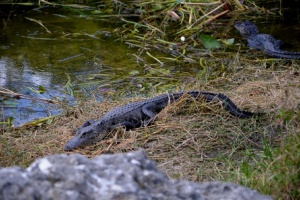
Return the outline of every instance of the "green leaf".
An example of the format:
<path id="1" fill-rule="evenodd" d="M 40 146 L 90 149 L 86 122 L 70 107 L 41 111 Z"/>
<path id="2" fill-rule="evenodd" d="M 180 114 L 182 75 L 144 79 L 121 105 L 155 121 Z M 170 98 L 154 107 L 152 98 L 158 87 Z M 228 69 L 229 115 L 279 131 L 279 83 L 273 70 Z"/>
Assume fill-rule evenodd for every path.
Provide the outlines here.
<path id="1" fill-rule="evenodd" d="M 219 42 L 213 37 L 210 35 L 200 35 L 200 39 L 202 43 L 205 48 L 210 50 L 213 49 L 220 48 L 221 46 Z"/>
<path id="2" fill-rule="evenodd" d="M 230 38 L 232 39 L 227 39 L 221 40 L 224 44 L 228 45 L 232 45 L 234 42 L 234 38 Z"/>
<path id="3" fill-rule="evenodd" d="M 69 95 L 73 97 L 74 96 L 74 92 L 72 88 L 73 84 L 72 86 L 71 79 L 71 77 L 66 73 L 65 73 L 67 77 L 68 80 L 67 83 L 62 87 L 66 88 L 67 91 Z"/>
<path id="4" fill-rule="evenodd" d="M 133 76 L 136 75 L 140 74 L 138 70 L 133 70 L 130 72 L 128 73 Z"/>
<path id="5" fill-rule="evenodd" d="M 37 88 L 39 89 L 37 90 L 31 87 L 26 87 L 29 89 L 33 92 L 37 94 L 42 94 L 47 90 L 42 86 L 41 85 Z"/>
<path id="6" fill-rule="evenodd" d="M 11 115 L 8 119 L 7 123 L 10 127 L 12 124 L 12 122 L 14 119 Z"/>
<path id="7" fill-rule="evenodd" d="M 40 94 L 43 94 L 46 90 L 43 86 L 39 85 L 39 90 Z"/>
<path id="8" fill-rule="evenodd" d="M 149 74 L 146 75 L 149 76 L 149 75 L 152 76 L 164 75 L 167 76 L 171 75 L 171 74 L 170 70 L 161 68 L 158 68 L 156 69 L 153 68 L 149 70 Z"/>

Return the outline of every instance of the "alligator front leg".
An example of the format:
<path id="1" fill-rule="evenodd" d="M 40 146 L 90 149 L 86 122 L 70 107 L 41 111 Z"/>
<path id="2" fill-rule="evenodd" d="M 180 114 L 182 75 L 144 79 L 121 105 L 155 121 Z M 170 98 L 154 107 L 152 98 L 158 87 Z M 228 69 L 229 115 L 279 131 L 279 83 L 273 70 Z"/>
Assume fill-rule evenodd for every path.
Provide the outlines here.
<path id="1" fill-rule="evenodd" d="M 142 107 L 142 111 L 145 116 L 146 114 L 146 117 L 150 118 L 145 120 L 144 120 L 142 125 L 145 126 L 149 125 L 151 123 L 156 119 L 156 115 L 155 111 L 157 107 L 158 106 L 154 103 L 151 103 L 147 104 Z"/>
<path id="2" fill-rule="evenodd" d="M 122 122 L 116 125 L 112 126 L 113 129 L 119 127 L 125 127 L 126 130 L 128 130 L 141 126 L 141 123 L 140 122 L 136 123 L 131 122 L 127 121 L 123 121 L 125 122 Z"/>

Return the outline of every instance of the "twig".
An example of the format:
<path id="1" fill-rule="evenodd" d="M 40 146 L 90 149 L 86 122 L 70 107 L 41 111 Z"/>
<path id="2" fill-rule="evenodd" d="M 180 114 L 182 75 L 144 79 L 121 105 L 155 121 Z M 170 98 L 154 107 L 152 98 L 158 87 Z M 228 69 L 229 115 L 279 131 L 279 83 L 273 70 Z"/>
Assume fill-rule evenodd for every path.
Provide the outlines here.
<path id="1" fill-rule="evenodd" d="M 207 13 L 198 19 L 190 26 L 187 28 L 190 29 L 192 27 L 201 20 L 209 15 L 217 10 L 227 4 L 225 3 L 224 3 L 220 5 L 211 11 Z"/>
<path id="2" fill-rule="evenodd" d="M 228 12 L 230 11 L 228 10 L 226 10 L 216 15 L 211 17 L 211 18 L 204 22 L 204 24 L 207 24 L 219 17 L 227 13 Z"/>
<path id="3" fill-rule="evenodd" d="M 53 103 L 58 104 L 58 102 L 54 100 L 52 100 L 41 98 L 33 98 L 26 95 L 20 94 L 21 93 L 16 93 L 10 90 L 3 87 L 0 87 L 0 93 L 8 95 L 10 95 L 14 98 L 19 98 L 26 99 L 34 101 L 41 101 L 49 103 Z"/>
<path id="4" fill-rule="evenodd" d="M 51 34 L 51 31 L 48 30 L 47 27 L 44 26 L 40 20 L 36 20 L 31 18 L 25 17 L 27 20 L 32 21 L 37 23 L 41 26 L 46 30 L 46 32 Z"/>
<path id="5" fill-rule="evenodd" d="M 218 1 L 217 2 L 205 3 L 199 3 L 185 2 L 181 2 L 181 4 L 188 5 L 202 5 L 206 6 L 219 4 L 222 2 Z"/>

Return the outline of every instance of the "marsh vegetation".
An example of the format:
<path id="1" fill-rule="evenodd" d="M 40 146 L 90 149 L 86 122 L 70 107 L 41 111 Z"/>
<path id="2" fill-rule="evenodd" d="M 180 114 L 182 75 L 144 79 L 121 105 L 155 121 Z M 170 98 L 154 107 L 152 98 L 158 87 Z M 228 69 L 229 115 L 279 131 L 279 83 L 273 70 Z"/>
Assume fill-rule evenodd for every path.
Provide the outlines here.
<path id="1" fill-rule="evenodd" d="M 63 109 L 62 114 L 17 127 L 7 126 L 8 117 L 1 123 L 0 136 L 0 166 L 27 166 L 36 158 L 51 154 L 62 153 L 65 142 L 72 137 L 72 133 L 88 119 L 97 119 L 116 106 L 162 93 L 193 89 L 224 93 L 230 97 L 240 108 L 262 114 L 250 119 L 240 119 L 232 117 L 216 103 L 192 102 L 181 101 L 170 106 L 161 113 L 153 124 L 147 127 L 126 131 L 121 128 L 114 131 L 103 140 L 93 145 L 71 151 L 92 157 L 105 153 L 127 152 L 143 148 L 147 153 L 170 178 L 180 178 L 192 181 L 229 181 L 255 189 L 276 199 L 299 199 L 300 167 L 300 61 L 270 58 L 260 52 L 248 49 L 245 42 L 232 27 L 236 20 L 253 20 L 263 30 L 292 45 L 285 48 L 299 48 L 299 41 L 276 34 L 281 17 L 284 13 L 283 2 L 279 1 L 272 9 L 268 9 L 251 1 L 218 1 L 214 0 L 202 1 L 173 1 L 169 0 L 153 1 L 131 0 L 133 1 L 101 1 L 101 3 L 90 1 L 75 5 L 43 1 L 39 1 L 39 7 L 30 8 L 26 7 L 27 13 L 33 12 L 37 10 L 45 15 L 51 13 L 58 15 L 55 9 L 59 8 L 61 16 L 67 16 L 80 23 L 77 29 L 58 29 L 64 26 L 50 26 L 50 21 L 28 14 L 20 14 L 16 10 L 14 15 L 34 19 L 26 22 L 39 27 L 44 34 L 25 39 L 36 42 L 38 38 L 64 41 L 64 45 L 74 40 L 83 43 L 91 39 L 94 44 L 99 40 L 108 42 L 110 46 L 101 45 L 102 49 L 109 49 L 106 54 L 97 53 L 99 46 L 90 44 L 72 55 L 83 54 L 80 61 L 68 54 L 60 55 L 60 59 L 68 62 L 53 62 L 50 68 L 60 65 L 70 70 L 60 73 L 59 79 L 63 80 L 60 86 L 68 95 L 72 94 L 76 99 L 72 106 L 63 101 L 59 103 Z M 94 29 L 89 32 L 83 32 L 85 21 L 106 24 L 106 29 L 101 31 Z M 3 30 L 13 22 L 13 15 L 2 13 Z M 88 72 L 83 80 L 80 65 Z M 121 51 L 111 47 L 121 45 Z M 298 19 L 291 19 L 296 24 Z M 67 48 L 66 52 L 73 51 Z M 290 27 L 296 26 L 291 23 Z"/>

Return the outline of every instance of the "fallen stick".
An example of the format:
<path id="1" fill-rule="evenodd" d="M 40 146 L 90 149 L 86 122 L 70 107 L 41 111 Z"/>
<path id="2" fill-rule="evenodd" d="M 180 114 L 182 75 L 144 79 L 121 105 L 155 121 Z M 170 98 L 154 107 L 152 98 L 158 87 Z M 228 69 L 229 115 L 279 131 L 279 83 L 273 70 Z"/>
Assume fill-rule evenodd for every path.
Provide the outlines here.
<path id="1" fill-rule="evenodd" d="M 8 95 L 11 95 L 12 98 L 21 99 L 19 98 L 26 99 L 34 101 L 41 101 L 49 103 L 53 103 L 57 104 L 60 102 L 53 100 L 52 100 L 41 98 L 35 98 L 29 97 L 29 96 L 14 92 L 10 90 L 3 87 L 0 87 L 0 93 Z"/>

